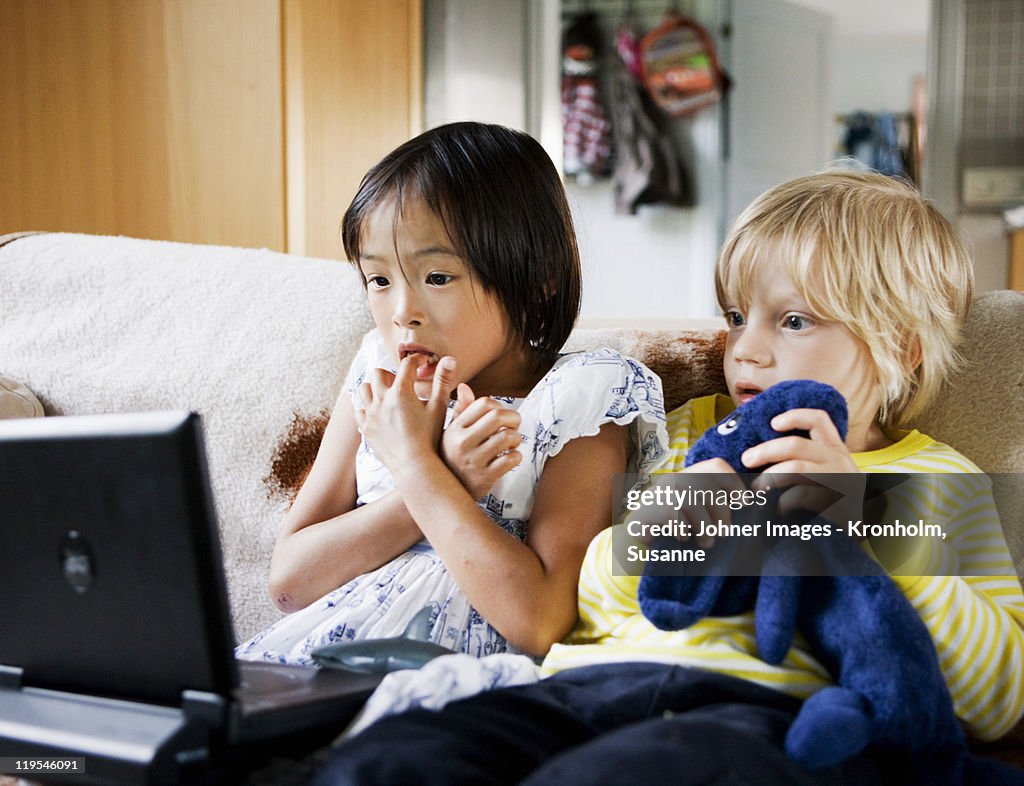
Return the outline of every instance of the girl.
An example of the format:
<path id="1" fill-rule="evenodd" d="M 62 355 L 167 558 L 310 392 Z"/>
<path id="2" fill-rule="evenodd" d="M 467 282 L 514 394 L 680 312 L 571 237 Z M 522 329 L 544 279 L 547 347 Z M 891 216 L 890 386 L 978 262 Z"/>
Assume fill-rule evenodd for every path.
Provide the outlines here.
<path id="1" fill-rule="evenodd" d="M 540 145 L 526 134 L 497 126 L 461 122 L 433 129 L 400 146 L 368 172 L 341 223 L 345 252 L 363 278 L 376 330 L 367 335 L 352 365 L 312 469 L 283 524 L 272 558 L 269 588 L 279 608 L 293 613 L 239 647 L 239 657 L 309 664 L 311 650 L 333 641 L 396 636 L 423 606 L 432 607 L 430 640 L 454 650 L 480 656 L 508 650 L 541 655 L 571 630 L 576 618 L 576 586 L 587 543 L 613 519 L 608 477 L 627 470 L 646 472 L 667 450 L 660 380 L 642 365 L 610 350 L 559 356 L 580 307 L 580 267 L 570 213 L 558 173 Z"/>

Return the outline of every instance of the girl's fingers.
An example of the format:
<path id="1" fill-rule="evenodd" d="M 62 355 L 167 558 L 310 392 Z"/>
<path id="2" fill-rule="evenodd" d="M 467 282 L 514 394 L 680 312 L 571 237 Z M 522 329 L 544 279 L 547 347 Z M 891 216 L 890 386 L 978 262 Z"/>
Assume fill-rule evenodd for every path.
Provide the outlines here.
<path id="1" fill-rule="evenodd" d="M 498 455 L 515 450 L 521 444 L 522 439 L 519 433 L 511 429 L 502 429 L 487 437 L 479 446 L 480 452 L 485 455 Z"/>
<path id="2" fill-rule="evenodd" d="M 358 415 L 365 419 L 367 408 L 375 402 L 376 396 L 373 386 L 370 381 L 365 381 L 357 387 L 357 393 L 360 404 L 356 411 Z"/>
<path id="3" fill-rule="evenodd" d="M 388 371 L 380 368 L 370 369 L 360 389 L 360 395 L 363 407 L 366 408 L 384 396 L 388 389 L 394 385 L 397 376 Z"/>
<path id="4" fill-rule="evenodd" d="M 507 408 L 497 401 L 489 397 L 482 397 L 477 399 L 452 421 L 452 426 L 465 430 L 468 435 L 477 435 L 481 441 L 494 432 L 501 428 L 518 428 L 521 418 L 518 412 Z"/>
<path id="5" fill-rule="evenodd" d="M 455 386 L 456 360 L 450 356 L 444 356 L 439 360 L 434 372 L 428 406 L 436 411 L 444 412 L 447 408 L 450 400 L 452 390 Z"/>
<path id="6" fill-rule="evenodd" d="M 456 418 L 464 412 L 476 399 L 476 398 L 469 385 L 461 381 L 457 386 L 456 401 L 453 411 L 453 418 Z"/>
<path id="7" fill-rule="evenodd" d="M 475 397 L 467 384 L 466 389 L 473 398 L 460 408 L 461 398 L 456 407 L 456 412 L 457 424 L 462 427 L 467 428 L 472 425 L 489 412 L 502 406 L 489 396 Z M 460 384 L 460 396 L 464 384 Z"/>
<path id="8" fill-rule="evenodd" d="M 407 393 L 414 393 L 414 385 L 418 368 L 423 364 L 424 358 L 417 354 L 406 356 L 399 364 L 398 371 L 389 387 L 394 387 L 397 391 Z"/>
<path id="9" fill-rule="evenodd" d="M 522 454 L 516 450 L 509 450 L 498 454 L 488 463 L 487 468 L 493 471 L 501 471 L 503 473 L 516 466 L 522 461 Z"/>

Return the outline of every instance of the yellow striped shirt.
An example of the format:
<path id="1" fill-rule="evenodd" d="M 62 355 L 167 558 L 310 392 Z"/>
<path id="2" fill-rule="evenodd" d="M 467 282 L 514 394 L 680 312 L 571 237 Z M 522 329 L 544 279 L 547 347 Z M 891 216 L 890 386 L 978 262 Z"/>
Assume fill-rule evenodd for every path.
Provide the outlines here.
<path id="1" fill-rule="evenodd" d="M 926 520 L 946 523 L 950 535 L 897 568 L 880 560 L 909 599 L 931 633 L 956 712 L 971 735 L 984 740 L 995 739 L 1009 730 L 1024 713 L 1024 595 L 1014 570 L 991 494 L 989 480 L 974 464 L 953 449 L 915 431 L 897 434 L 895 443 L 881 450 L 852 454 L 856 465 L 864 472 L 957 473 L 956 479 L 928 497 L 907 500 Z M 566 641 L 552 648 L 541 667 L 546 674 L 574 667 L 617 661 L 651 661 L 700 667 L 730 674 L 803 698 L 833 682 L 825 668 L 812 655 L 799 633 L 782 664 L 768 665 L 757 657 L 753 613 L 723 618 L 706 618 L 682 631 L 657 630 L 640 612 L 637 600 L 638 576 L 616 575 L 612 567 L 612 528 L 594 538 L 583 563 L 579 587 L 579 621 Z M 732 410 L 732 401 L 725 396 L 708 396 L 691 401 L 669 414 L 670 456 L 660 472 L 681 471 L 690 443 Z M 912 573 L 926 568 L 930 576 Z"/>

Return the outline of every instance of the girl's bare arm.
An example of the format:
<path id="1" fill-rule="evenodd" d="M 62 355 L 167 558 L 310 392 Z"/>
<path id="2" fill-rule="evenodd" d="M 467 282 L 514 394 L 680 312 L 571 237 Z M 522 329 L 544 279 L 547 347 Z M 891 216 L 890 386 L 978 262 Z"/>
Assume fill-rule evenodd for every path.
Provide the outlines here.
<path id="1" fill-rule="evenodd" d="M 526 652 L 540 656 L 571 631 L 577 617 L 577 587 L 581 564 L 590 540 L 612 520 L 611 480 L 614 473 L 625 471 L 628 448 L 628 429 L 607 423 L 596 436 L 575 439 L 548 460 L 539 483 L 527 539 L 524 544 L 494 525 L 438 457 L 426 454 L 395 469 L 395 480 L 411 515 L 424 532 L 473 606 L 512 644 Z"/>
<path id="2" fill-rule="evenodd" d="M 378 567 L 402 552 L 422 538 L 422 534 L 409 514 L 397 492 L 392 492 L 373 503 L 356 508 L 355 458 L 360 439 L 348 393 L 342 392 L 331 416 L 315 461 L 282 525 L 275 544 L 270 567 L 269 590 L 272 598 L 281 611 L 295 611 L 359 575 Z"/>

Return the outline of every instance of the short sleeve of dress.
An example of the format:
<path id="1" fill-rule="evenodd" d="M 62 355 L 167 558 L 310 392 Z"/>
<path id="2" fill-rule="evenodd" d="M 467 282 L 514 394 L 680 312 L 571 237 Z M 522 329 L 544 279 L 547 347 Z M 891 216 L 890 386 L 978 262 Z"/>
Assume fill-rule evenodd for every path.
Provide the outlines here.
<path id="1" fill-rule="evenodd" d="M 603 424 L 612 423 L 630 427 L 634 447 L 628 471 L 646 474 L 667 455 L 668 443 L 661 379 L 642 363 L 610 349 L 603 348 L 597 350 L 563 355 L 520 406 L 519 411 L 523 419 L 521 430 L 524 434 L 524 458 L 529 459 L 538 478 L 547 458 L 555 455 L 573 438 L 596 435 Z"/>
<path id="2" fill-rule="evenodd" d="M 364 335 L 359 348 L 351 363 L 344 381 L 344 389 L 352 399 L 354 405 L 358 404 L 357 388 L 364 381 L 369 370 L 375 368 L 384 368 L 392 371 L 396 371 L 394 364 L 388 356 L 384 343 L 378 331 L 374 328 Z"/>

